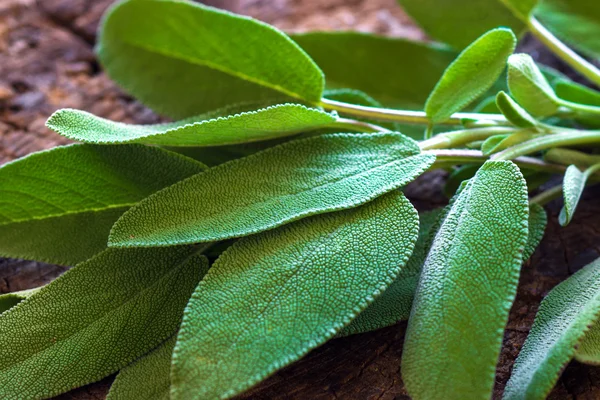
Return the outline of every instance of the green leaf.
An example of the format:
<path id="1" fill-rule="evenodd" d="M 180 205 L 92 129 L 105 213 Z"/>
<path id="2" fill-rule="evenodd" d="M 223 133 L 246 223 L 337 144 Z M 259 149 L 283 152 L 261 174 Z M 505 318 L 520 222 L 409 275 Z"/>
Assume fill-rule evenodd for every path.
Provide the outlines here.
<path id="1" fill-rule="evenodd" d="M 572 81 L 560 80 L 555 84 L 554 88 L 557 96 L 562 99 L 576 103 L 596 106 L 600 106 L 600 92 L 588 87 Z"/>
<path id="2" fill-rule="evenodd" d="M 481 147 L 482 152 L 484 155 L 488 155 L 496 153 L 515 145 L 535 138 L 540 136 L 540 134 L 534 132 L 528 131 L 518 131 L 511 134 L 507 134 L 497 135 L 490 137 L 484 141 Z"/>
<path id="3" fill-rule="evenodd" d="M 313 58 L 325 74 L 328 88 L 349 88 L 361 90 L 387 106 L 421 110 L 426 99 L 445 69 L 456 56 L 455 52 L 441 46 L 406 40 L 356 32 L 314 32 L 303 34 L 292 35 L 293 39 Z"/>
<path id="4" fill-rule="evenodd" d="M 411 397 L 416 400 L 438 398 L 442 392 L 445 400 L 464 399 L 491 399 L 496 366 L 502 343 L 503 331 L 516 291 L 522 257 L 528 235 L 528 204 L 526 183 L 515 164 L 504 161 L 487 161 L 472 179 L 465 183 L 453 200 L 450 209 L 437 232 L 421 273 L 408 325 L 402 359 L 402 376 Z"/>
<path id="5" fill-rule="evenodd" d="M 411 256 L 406 264 L 394 282 L 347 326 L 340 331 L 339 336 L 345 336 L 380 329 L 392 325 L 409 317 L 413 300 L 421 269 L 431 244 L 432 230 L 443 209 L 437 209 L 419 215 L 420 228 L 418 238 Z"/>
<path id="6" fill-rule="evenodd" d="M 505 400 L 543 400 L 550 392 L 567 363 L 575 356 L 576 349 L 591 324 L 598 320 L 600 309 L 600 261 L 596 260 L 579 271 L 553 289 L 541 303 L 532 328 L 514 366 L 511 377 L 507 384 L 503 398 Z"/>
<path id="7" fill-rule="evenodd" d="M 547 222 L 547 214 L 543 207 L 537 204 L 530 204 L 529 209 L 528 230 L 529 230 L 527 242 L 523 254 L 523 261 L 527 260 L 533 255 L 544 235 Z"/>
<path id="8" fill-rule="evenodd" d="M 323 74 L 317 66 L 297 45 L 282 32 L 262 22 L 186 1 L 158 0 L 122 1 L 108 11 L 101 27 L 98 48 L 98 55 L 109 76 L 131 94 L 156 111 L 176 119 L 186 118 L 211 110 L 237 103 L 250 102 L 280 103 L 282 99 L 293 99 L 315 104 L 320 101 L 324 84 Z"/>
<path id="9" fill-rule="evenodd" d="M 582 172 L 574 165 L 570 165 L 566 170 L 563 181 L 563 191 L 564 205 L 559 215 L 559 222 L 561 226 L 565 226 L 569 224 L 572 218 L 588 179 L 591 175 L 600 169 L 600 163 L 592 166 Z"/>
<path id="10" fill-rule="evenodd" d="M 515 126 L 523 128 L 533 128 L 538 125 L 537 121 L 530 115 L 516 102 L 505 92 L 501 90 L 496 97 L 496 104 L 498 108 L 507 119 Z"/>
<path id="11" fill-rule="evenodd" d="M 431 36 L 458 49 L 462 49 L 467 46 L 478 37 L 490 30 L 504 25 L 516 32 L 522 32 L 525 27 L 519 17 L 513 15 L 512 11 L 506 6 L 507 1 L 516 5 L 518 0 L 455 0 L 451 1 L 441 0 L 398 0 L 403 9 Z M 528 0 L 524 3 L 530 4 L 532 0 Z"/>
<path id="12" fill-rule="evenodd" d="M 517 39 L 509 29 L 499 28 L 487 32 L 468 46 L 446 70 L 431 93 L 425 105 L 425 111 L 432 123 L 439 123 L 450 117 L 453 113 L 461 110 L 491 87 L 504 70 L 508 57 L 513 53 Z"/>
<path id="13" fill-rule="evenodd" d="M 114 146 L 72 145 L 33 154 L 3 166 L 0 170 L 0 256 L 31 259 L 67 265 L 74 265 L 105 249 L 111 227 L 123 212 L 136 203 L 156 191 L 202 171 L 206 166 L 195 161 L 161 149 L 136 145 Z"/>
<path id="14" fill-rule="evenodd" d="M 151 352 L 120 371 L 111 387 L 106 400 L 169 400 L 170 384 L 170 371 L 172 355 L 176 340 L 176 334 Z"/>
<path id="15" fill-rule="evenodd" d="M 16 292 L 8 293 L 0 295 L 0 314 L 8 310 L 21 302 L 29 297 L 34 293 L 40 289 L 36 288 L 34 289 L 25 290 Z"/>
<path id="16" fill-rule="evenodd" d="M 178 122 L 152 125 L 133 125 L 107 120 L 81 110 L 65 109 L 55 112 L 46 123 L 49 128 L 71 139 L 88 143 L 104 144 L 139 143 L 169 146 L 217 146 L 259 141 L 292 135 L 301 132 L 321 128 L 336 121 L 336 115 L 294 104 L 283 104 L 248 112 L 222 117 L 208 119 L 203 115 Z"/>
<path id="17" fill-rule="evenodd" d="M 397 190 L 361 207 L 306 219 L 257 235 L 243 238 L 222 254 L 196 290 L 186 309 L 173 357 L 171 399 L 229 398 L 247 389 L 331 338 L 372 302 L 398 275 L 410 255 L 418 235 L 418 215 L 406 198 Z"/>
<path id="18" fill-rule="evenodd" d="M 546 117 L 555 114 L 558 110 L 560 106 L 559 101 L 554 91 L 544 76 L 531 57 L 527 54 L 514 54 L 509 57 L 508 62 L 508 84 L 511 94 L 521 106 L 534 116 L 539 117 Z"/>
<path id="19" fill-rule="evenodd" d="M 518 17 L 520 19 L 526 24 L 539 1 L 540 0 L 498 0 L 502 3 L 512 12 L 514 16 Z"/>
<path id="20" fill-rule="evenodd" d="M 583 0 L 542 0 L 537 8 L 535 14 L 547 28 L 560 38 L 572 46 L 595 60 L 600 60 L 600 44 L 597 38 L 600 37 L 600 5 L 597 1 Z"/>
<path id="21" fill-rule="evenodd" d="M 154 249 L 109 249 L 70 270 L 15 307 L 0 315 L 0 374 L 0 395 L 1 399 L 47 398 L 106 377 L 148 352 L 174 333 L 180 324 L 183 310 L 198 281 L 208 268 L 206 257 L 194 255 L 198 250 L 189 246 Z"/>
<path id="22" fill-rule="evenodd" d="M 353 207 L 369 201 L 384 193 L 404 186 L 430 167 L 436 157 L 421 153 L 416 142 L 398 133 L 374 133 L 370 134 L 330 134 L 292 141 L 245 158 L 225 163 L 172 186 L 144 200 L 125 214 L 115 225 L 111 232 L 109 245 L 121 247 L 136 246 L 159 246 L 220 240 L 257 233 L 311 215 Z"/>

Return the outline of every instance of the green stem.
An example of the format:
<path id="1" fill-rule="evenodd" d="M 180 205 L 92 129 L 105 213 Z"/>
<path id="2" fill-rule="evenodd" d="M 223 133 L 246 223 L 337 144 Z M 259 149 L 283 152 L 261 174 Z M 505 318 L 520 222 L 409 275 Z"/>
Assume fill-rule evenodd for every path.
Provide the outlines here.
<path id="1" fill-rule="evenodd" d="M 358 117 L 366 118 L 384 121 L 389 121 L 413 124 L 422 124 L 427 125 L 431 122 L 423 111 L 400 110 L 363 106 L 331 100 L 323 98 L 321 101 L 320 106 L 327 110 L 334 111 Z M 507 121 L 502 114 L 455 113 L 447 120 L 442 123 L 448 125 L 460 125 L 463 119 L 480 120 L 486 120 L 493 121 L 507 125 Z"/>
<path id="2" fill-rule="evenodd" d="M 325 127 L 345 130 L 348 129 L 355 132 L 390 132 L 390 130 L 380 126 L 361 121 L 352 120 L 352 119 L 339 118 L 334 122 Z"/>
<path id="3" fill-rule="evenodd" d="M 509 134 L 517 132 L 514 128 L 506 127 L 489 127 L 460 130 L 439 134 L 432 138 L 424 141 L 420 143 L 421 150 L 441 149 L 461 146 L 474 141 L 484 140 L 492 136 L 499 134 Z"/>
<path id="4" fill-rule="evenodd" d="M 553 200 L 560 197 L 563 189 L 562 185 L 557 185 L 549 189 L 544 191 L 530 199 L 530 204 L 537 204 L 543 206 Z"/>
<path id="5" fill-rule="evenodd" d="M 580 56 L 557 38 L 540 23 L 533 15 L 528 22 L 528 26 L 532 34 L 558 56 L 575 70 L 595 84 L 600 86 L 600 71 L 593 65 Z"/>
<path id="6" fill-rule="evenodd" d="M 574 111 L 581 112 L 589 114 L 598 115 L 600 115 L 600 107 L 582 104 L 577 103 L 568 101 L 563 99 L 559 99 L 559 103 L 564 106 Z"/>
<path id="7" fill-rule="evenodd" d="M 574 150 L 562 148 L 553 148 L 544 154 L 544 160 L 548 162 L 564 165 L 573 165 L 585 167 L 600 163 L 600 155 L 593 155 Z"/>
<path id="8" fill-rule="evenodd" d="M 540 137 L 518 144 L 492 156 L 492 159 L 501 160 L 510 160 L 522 156 L 534 153 L 540 151 L 556 147 L 584 145 L 596 143 L 600 143 L 600 131 L 591 131 L 583 132 L 572 130 L 563 130 L 563 132 Z"/>
<path id="9" fill-rule="evenodd" d="M 423 154 L 432 154 L 436 156 L 436 160 L 434 166 L 447 165 L 451 163 L 455 164 L 468 164 L 466 163 L 482 164 L 490 158 L 484 155 L 480 150 L 462 150 L 431 150 L 423 151 Z M 520 157 L 514 160 L 515 164 L 521 167 L 536 171 L 563 174 L 567 170 L 565 166 L 548 163 L 536 158 L 528 157 Z"/>

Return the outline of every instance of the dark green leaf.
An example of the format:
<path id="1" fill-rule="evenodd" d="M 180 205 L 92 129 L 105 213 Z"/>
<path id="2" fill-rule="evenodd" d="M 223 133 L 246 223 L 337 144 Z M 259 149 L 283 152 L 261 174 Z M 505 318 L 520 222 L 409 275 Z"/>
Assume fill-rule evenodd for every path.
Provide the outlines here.
<path id="1" fill-rule="evenodd" d="M 34 293 L 40 289 L 34 289 L 15 292 L 0 295 L 0 314 L 8 310 L 21 302 L 32 295 Z"/>
<path id="2" fill-rule="evenodd" d="M 67 265 L 72 265 L 87 259 L 105 248 L 111 227 L 123 212 L 136 203 L 156 191 L 202 171 L 205 166 L 195 161 L 161 149 L 136 145 L 113 146 L 71 145 L 33 154 L 3 166 L 0 170 L 0 191 L 2 199 L 0 206 L 0 256 L 31 259 Z"/>
<path id="3" fill-rule="evenodd" d="M 404 186 L 430 167 L 436 157 L 421 153 L 416 142 L 399 133 L 374 133 L 370 134 L 329 134 L 289 142 L 242 159 L 236 160 L 220 165 L 170 187 L 146 199 L 130 210 L 115 224 L 110 237 L 110 245 L 119 247 L 138 246 L 156 246 L 213 241 L 253 234 L 311 215 L 353 207 L 369 201 L 384 193 Z"/>
<path id="4" fill-rule="evenodd" d="M 409 393 L 414 400 L 439 398 L 442 392 L 445 400 L 464 399 L 491 399 L 496 366 L 502 343 L 503 331 L 516 292 L 522 256 L 528 237 L 528 204 L 526 184 L 518 168 L 512 162 L 487 161 L 473 178 L 464 184 L 452 203 L 436 234 L 422 271 L 408 325 L 402 359 L 402 376 Z"/>
<path id="5" fill-rule="evenodd" d="M 151 350 L 175 332 L 181 321 L 183 310 L 198 281 L 208 268 L 206 257 L 195 255 L 197 249 L 188 246 L 157 249 L 109 249 L 74 268 L 10 310 L 0 315 L 0 368 L 0 398 L 8 400 L 13 399 L 48 398 L 110 375 Z"/>
<path id="6" fill-rule="evenodd" d="M 175 400 L 186 399 L 229 398 L 247 389 L 286 365 L 296 360 L 335 335 L 392 283 L 408 260 L 418 235 L 418 217 L 416 211 L 398 190 L 361 207 L 314 217 L 242 239 L 223 253 L 197 288 L 186 310 L 173 357 L 171 398 Z"/>
<path id="7" fill-rule="evenodd" d="M 157 111 L 176 119 L 184 118 L 233 104 L 247 102 L 281 102 L 282 98 L 318 104 L 323 90 L 324 81 L 322 73 L 315 63 L 287 36 L 273 27 L 255 20 L 186 1 L 160 0 L 130 1 L 119 2 L 106 14 L 101 28 L 98 47 L 98 55 L 109 76 L 145 104 Z"/>

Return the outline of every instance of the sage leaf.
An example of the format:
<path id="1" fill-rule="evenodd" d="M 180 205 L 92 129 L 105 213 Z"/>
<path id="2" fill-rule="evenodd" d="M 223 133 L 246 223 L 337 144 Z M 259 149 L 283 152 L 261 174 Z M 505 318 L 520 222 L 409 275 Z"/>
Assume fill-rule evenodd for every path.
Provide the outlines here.
<path id="1" fill-rule="evenodd" d="M 408 260 L 418 235 L 418 215 L 408 200 L 397 190 L 363 206 L 345 211 L 317 216 L 239 240 L 221 255 L 194 293 L 186 309 L 173 357 L 171 399 L 229 398 L 247 389 L 331 338 L 372 302 L 396 277 Z"/>
<path id="2" fill-rule="evenodd" d="M 107 120 L 81 110 L 65 109 L 55 112 L 46 123 L 49 128 L 71 139 L 83 142 L 101 144 L 139 143 L 169 146 L 218 146 L 258 141 L 287 136 L 302 132 L 324 127 L 335 122 L 337 117 L 333 114 L 295 104 L 283 104 L 248 112 L 222 117 L 207 119 L 203 116 L 196 117 L 173 123 L 150 125 L 133 125 Z"/>
<path id="3" fill-rule="evenodd" d="M 537 126 L 537 121 L 530 115 L 516 102 L 505 92 L 501 90 L 496 97 L 496 104 L 498 108 L 507 119 L 509 121 L 515 126 L 523 128 L 533 128 Z"/>
<path id="4" fill-rule="evenodd" d="M 373 133 L 369 134 L 329 134 L 288 142 L 253 155 L 217 166 L 148 197 L 122 216 L 112 229 L 109 241 L 109 246 L 156 246 L 213 241 L 253 234 L 311 215 L 354 207 L 369 201 L 384 193 L 404 186 L 430 167 L 436 157 L 421 153 L 416 142 L 398 133 Z"/>
<path id="5" fill-rule="evenodd" d="M 583 172 L 580 171 L 576 165 L 570 165 L 566 171 L 563 180 L 563 191 L 564 205 L 559 214 L 559 222 L 561 226 L 565 226 L 569 224 L 572 218 L 588 179 L 591 175 L 600 169 L 600 163 L 590 167 Z"/>
<path id="6" fill-rule="evenodd" d="M 586 86 L 571 81 L 563 80 L 559 80 L 554 86 L 556 94 L 560 98 L 571 102 L 595 106 L 600 106 L 600 92 Z"/>
<path id="7" fill-rule="evenodd" d="M 24 300 L 29 297 L 34 293 L 39 290 L 37 287 L 36 289 L 32 289 L 15 292 L 0 295 L 0 314 L 8 310 Z"/>
<path id="8" fill-rule="evenodd" d="M 101 27 L 97 50 L 99 58 L 109 76 L 143 103 L 160 113 L 175 119 L 182 119 L 232 104 L 247 102 L 260 102 L 281 103 L 285 98 L 317 105 L 320 100 L 324 84 L 323 74 L 314 62 L 286 35 L 273 27 L 255 20 L 187 1 L 159 0 L 130 0 L 119 3 L 108 11 Z"/>
<path id="9" fill-rule="evenodd" d="M 0 167 L 0 191 L 2 199 L 0 206 L 0 256 L 30 259 L 66 265 L 74 265 L 105 249 L 111 227 L 123 212 L 136 203 L 156 191 L 205 170 L 205 165 L 166 150 L 138 145 L 110 146 L 71 145 L 33 154 Z"/>
<path id="10" fill-rule="evenodd" d="M 418 238 L 411 256 L 403 269 L 393 283 L 348 325 L 342 329 L 339 336 L 345 336 L 380 329 L 392 325 L 409 317 L 415 291 L 418 282 L 421 269 L 431 244 L 432 230 L 443 209 L 436 210 L 419 214 L 420 228 Z"/>
<path id="11" fill-rule="evenodd" d="M 541 241 L 544 235 L 547 223 L 547 214 L 543 207 L 535 203 L 529 205 L 529 215 L 528 224 L 529 230 L 528 237 L 523 254 L 523 261 L 527 261 L 534 253 Z"/>
<path id="12" fill-rule="evenodd" d="M 546 27 L 563 40 L 586 55 L 596 60 L 600 60 L 600 44 L 597 39 L 600 35 L 600 5 L 597 1 L 581 0 L 542 0 L 535 11 L 536 15 Z"/>
<path id="13" fill-rule="evenodd" d="M 450 208 L 435 236 L 421 273 L 408 325 L 402 359 L 402 377 L 409 393 L 414 400 L 437 398 L 442 392 L 446 400 L 463 399 L 491 399 L 496 365 L 501 347 L 504 327 L 516 292 L 522 256 L 528 237 L 528 203 L 526 183 L 515 163 L 502 161 L 487 161 L 472 179 L 465 183 L 452 201 Z"/>
<path id="14" fill-rule="evenodd" d="M 151 352 L 127 366 L 120 371 L 111 387 L 106 400 L 169 400 L 170 384 L 170 371 L 172 355 L 176 340 L 176 335 L 174 335 Z"/>
<path id="15" fill-rule="evenodd" d="M 553 115 L 558 111 L 560 104 L 555 92 L 533 60 L 528 54 L 512 54 L 508 60 L 508 85 L 511 94 L 521 106 L 535 117 L 545 117 Z"/>
<path id="16" fill-rule="evenodd" d="M 198 281 L 208 268 L 206 257 L 195 255 L 197 249 L 189 246 L 154 249 L 108 249 L 68 271 L 33 295 L 0 316 L 0 341 L 4 344 L 0 349 L 0 397 L 4 399 L 43 398 L 51 397 L 110 375 L 151 350 L 175 332 L 181 321 L 183 310 Z"/>
<path id="17" fill-rule="evenodd" d="M 501 151 L 515 145 L 535 138 L 540 136 L 540 134 L 534 132 L 528 131 L 519 131 L 514 133 L 510 134 L 495 135 L 485 140 L 481 146 L 481 150 L 484 155 L 490 155 Z"/>
<path id="18" fill-rule="evenodd" d="M 543 400 L 549 394 L 567 363 L 574 357 L 577 347 L 591 325 L 597 321 L 600 314 L 600 261 L 596 260 L 556 286 L 544 299 L 541 303 L 533 325 L 514 365 L 512 374 L 505 388 L 503 400 Z"/>
<path id="19" fill-rule="evenodd" d="M 499 28 L 487 32 L 468 46 L 446 70 L 431 93 L 425 105 L 425 111 L 431 122 L 435 124 L 443 121 L 454 113 L 462 109 L 482 94 L 493 85 L 505 68 L 508 57 L 513 53 L 517 41 L 515 36 L 509 29 Z"/>
<path id="20" fill-rule="evenodd" d="M 458 49 L 463 49 L 479 36 L 490 30 L 504 25 L 516 33 L 524 30 L 525 26 L 520 17 L 514 15 L 512 10 L 505 5 L 509 2 L 515 4 L 520 0 L 456 0 L 450 2 L 443 0 L 398 0 L 403 9 L 431 36 Z M 532 0 L 522 1 L 529 4 Z"/>
<path id="21" fill-rule="evenodd" d="M 325 73 L 327 87 L 331 89 L 348 88 L 357 89 L 366 93 L 378 101 L 387 106 L 421 110 L 426 99 L 445 69 L 452 61 L 457 53 L 439 45 L 356 32 L 313 32 L 293 35 L 292 39 L 303 48 Z"/>

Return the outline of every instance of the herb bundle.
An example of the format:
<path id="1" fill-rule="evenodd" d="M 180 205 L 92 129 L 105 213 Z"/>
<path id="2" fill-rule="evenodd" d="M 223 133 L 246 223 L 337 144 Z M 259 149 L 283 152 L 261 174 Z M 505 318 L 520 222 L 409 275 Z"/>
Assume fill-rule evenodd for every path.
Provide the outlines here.
<path id="1" fill-rule="evenodd" d="M 528 30 L 593 85 L 600 85 L 600 70 L 556 37 L 553 32 L 590 59 L 599 60 L 600 7 L 587 0 L 491 0 L 481 1 L 399 0 L 428 33 L 449 46 L 426 44 L 355 33 L 309 33 L 290 37 L 265 23 L 190 2 L 174 0 L 125 0 L 111 7 L 102 22 L 97 52 L 104 69 L 126 92 L 175 122 L 142 126 L 110 121 L 80 110 L 61 109 L 48 118 L 47 127 L 79 143 L 29 155 L 0 167 L 0 255 L 75 266 L 45 287 L 0 296 L 0 397 L 4 399 L 45 399 L 118 372 L 108 399 L 231 399 L 332 338 L 379 329 L 408 319 L 400 373 L 412 399 L 490 399 L 507 316 L 516 294 L 520 270 L 542 239 L 546 223 L 545 203 L 563 196 L 560 225 L 569 225 L 584 189 L 600 177 L 600 93 L 534 61 L 528 54 L 514 53 L 519 38 Z M 544 300 L 506 388 L 504 399 L 544 399 L 571 358 L 596 365 L 600 360 L 600 264 L 596 260 L 560 284 Z M 448 170 L 447 207 L 419 214 L 401 191 L 406 185 L 433 168 Z"/>

